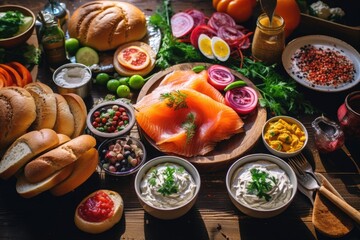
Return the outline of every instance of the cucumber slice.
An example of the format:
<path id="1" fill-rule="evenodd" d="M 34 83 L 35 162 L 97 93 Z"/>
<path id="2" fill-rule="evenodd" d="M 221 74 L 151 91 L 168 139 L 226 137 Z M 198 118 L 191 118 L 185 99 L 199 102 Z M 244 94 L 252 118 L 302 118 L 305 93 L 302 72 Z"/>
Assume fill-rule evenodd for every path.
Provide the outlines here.
<path id="1" fill-rule="evenodd" d="M 89 47 L 82 47 L 77 51 L 75 56 L 76 60 L 77 63 L 81 63 L 87 66 L 90 66 L 94 64 L 98 64 L 99 62 L 99 56 L 97 52 L 93 49 Z"/>

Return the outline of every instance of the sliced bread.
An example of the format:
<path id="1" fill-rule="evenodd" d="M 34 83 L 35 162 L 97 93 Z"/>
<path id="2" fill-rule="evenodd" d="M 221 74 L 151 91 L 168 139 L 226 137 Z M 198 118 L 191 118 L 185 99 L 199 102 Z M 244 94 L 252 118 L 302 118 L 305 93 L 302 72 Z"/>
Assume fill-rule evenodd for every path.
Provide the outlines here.
<path id="1" fill-rule="evenodd" d="M 67 102 L 63 96 L 59 94 L 55 93 L 54 94 L 56 100 L 57 110 L 57 111 L 55 124 L 53 128 L 53 130 L 54 130 L 58 133 L 64 134 L 70 137 L 71 137 L 74 132 L 75 128 L 75 120 L 73 115 L 70 110 L 70 108 Z"/>

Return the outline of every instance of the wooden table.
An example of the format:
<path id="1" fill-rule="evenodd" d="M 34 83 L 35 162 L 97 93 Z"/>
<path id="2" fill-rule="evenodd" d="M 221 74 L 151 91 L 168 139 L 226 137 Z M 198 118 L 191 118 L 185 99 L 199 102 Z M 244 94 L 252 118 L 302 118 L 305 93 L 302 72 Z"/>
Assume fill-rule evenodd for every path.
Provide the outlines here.
<path id="1" fill-rule="evenodd" d="M 249 217 L 238 211 L 230 201 L 226 191 L 225 181 L 226 169 L 210 173 L 201 173 L 202 185 L 198 199 L 194 207 L 184 216 L 178 219 L 169 221 L 159 220 L 145 213 L 139 203 L 134 190 L 133 184 L 135 176 L 120 178 L 104 177 L 95 172 L 89 180 L 74 191 L 62 197 L 55 197 L 48 193 L 44 193 L 31 199 L 25 199 L 16 194 L 14 178 L 7 181 L 0 180 L 0 239 L 15 239 L 19 240 L 38 239 L 130 239 L 192 239 L 196 240 L 217 239 L 299 239 L 303 240 L 312 239 L 329 239 L 315 230 L 311 221 L 312 207 L 309 201 L 298 192 L 293 202 L 285 212 L 276 217 L 269 219 L 257 219 Z M 74 212 L 77 205 L 85 196 L 100 188 L 105 188 L 117 191 L 122 195 L 125 203 L 125 211 L 122 220 L 110 230 L 102 234 L 96 235 L 85 234 L 76 228 L 73 221 Z M 333 185 L 348 203 L 360 211 L 360 177 L 353 162 L 341 151 L 326 155 L 320 154 L 314 147 L 311 121 L 322 113 L 312 116 L 299 116 L 300 120 L 305 124 L 310 135 L 309 144 L 305 151 L 310 157 L 317 172 L 322 173 Z M 336 119 L 336 111 L 349 91 L 338 93 L 319 93 L 299 86 L 299 90 L 304 92 L 306 97 L 327 116 Z M 214 11 L 210 1 L 193 1 L 173 1 L 172 6 L 175 12 L 190 8 L 195 8 L 204 11 L 208 16 Z M 13 0 L 4 0 L 1 4 L 18 4 L 28 7 L 36 13 L 41 10 L 47 1 Z M 148 15 L 152 15 L 161 1 L 136 0 L 131 2 L 139 7 Z M 347 139 L 346 143 L 356 162 L 359 166 L 360 160 L 359 141 Z M 38 80 L 47 83 L 51 80 L 51 72 L 39 65 Z M 79 6 L 87 1 L 73 1 L 64 1 L 71 13 Z M 268 153 L 260 139 L 255 146 L 249 153 Z M 359 230 L 355 229 L 343 239 L 360 239 Z M 303 32 L 295 32 L 294 36 L 302 36 Z"/>

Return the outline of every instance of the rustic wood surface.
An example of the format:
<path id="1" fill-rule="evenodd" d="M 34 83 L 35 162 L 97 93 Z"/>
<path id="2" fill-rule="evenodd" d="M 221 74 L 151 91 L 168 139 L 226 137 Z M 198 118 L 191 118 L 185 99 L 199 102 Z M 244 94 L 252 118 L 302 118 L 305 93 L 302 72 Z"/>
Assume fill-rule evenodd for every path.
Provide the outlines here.
<path id="1" fill-rule="evenodd" d="M 5 181 L 0 179 L 0 239 L 17 239 L 21 240 L 38 239 L 137 239 L 157 240 L 162 239 L 188 239 L 201 240 L 214 239 L 218 240 L 229 239 L 243 239 L 247 240 L 266 239 L 297 239 L 301 240 L 314 239 L 330 239 L 317 231 L 311 222 L 313 208 L 308 200 L 298 192 L 294 200 L 287 210 L 278 216 L 270 219 L 257 219 L 249 217 L 237 210 L 231 202 L 227 194 L 225 183 L 226 169 L 213 172 L 201 172 L 202 185 L 198 199 L 194 207 L 184 216 L 176 220 L 166 221 L 157 219 L 144 212 L 137 199 L 133 185 L 135 176 L 120 178 L 111 177 L 96 173 L 85 183 L 74 191 L 62 197 L 55 197 L 48 193 L 44 193 L 31 199 L 24 199 L 15 192 L 15 178 Z M 344 152 L 340 150 L 330 154 L 320 154 L 314 147 L 311 123 L 317 116 L 324 114 L 335 120 L 337 108 L 341 105 L 349 91 L 337 93 L 326 93 L 316 92 L 299 86 L 299 90 L 321 111 L 313 116 L 297 116 L 305 125 L 309 133 L 309 142 L 304 152 L 311 162 L 316 171 L 322 173 L 348 203 L 360 211 L 360 177 L 355 164 L 360 165 L 359 140 L 347 138 L 346 143 L 356 162 L 351 161 Z M 98 235 L 85 234 L 76 228 L 73 219 L 75 209 L 77 205 L 86 195 L 100 188 L 112 189 L 119 192 L 124 199 L 125 207 L 124 215 L 119 223 L 109 231 Z M 172 6 L 175 12 L 190 8 L 194 8 L 204 11 L 208 16 L 214 11 L 210 0 L 172 1 Z M 40 11 L 47 1 L 13 0 L 1 0 L 0 4 L 19 4 L 29 8 L 36 13 Z M 161 1 L 128 0 L 144 11 L 146 15 L 152 15 Z M 51 73 L 42 63 L 39 68 L 37 80 L 51 84 Z M 268 153 L 260 139 L 247 153 Z M 81 1 L 65 0 L 67 7 L 71 13 L 79 6 L 88 1 Z M 342 239 L 360 239 L 360 231 L 355 228 L 351 233 Z M 102 90 L 94 89 L 92 93 L 93 98 L 104 96 Z M 150 159 L 158 154 L 147 145 Z M 250 29 L 254 24 L 254 19 L 250 19 L 246 24 Z M 305 34 L 299 31 L 294 33 L 290 39 Z"/>

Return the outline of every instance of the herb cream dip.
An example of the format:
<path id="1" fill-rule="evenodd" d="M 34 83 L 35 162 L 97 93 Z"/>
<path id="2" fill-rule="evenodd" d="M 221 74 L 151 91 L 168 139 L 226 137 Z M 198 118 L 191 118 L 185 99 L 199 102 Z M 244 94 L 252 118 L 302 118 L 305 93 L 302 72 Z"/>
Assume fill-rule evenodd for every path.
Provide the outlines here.
<path id="1" fill-rule="evenodd" d="M 174 208 L 182 205 L 186 203 L 191 200 L 195 193 L 196 185 L 194 181 L 192 176 L 186 171 L 184 167 L 174 163 L 164 163 L 156 166 L 152 168 L 146 173 L 141 181 L 140 188 L 141 195 L 142 199 L 155 207 L 164 208 Z"/>
<path id="2" fill-rule="evenodd" d="M 83 67 L 77 66 L 73 67 L 65 67 L 58 71 L 54 79 L 55 82 L 58 86 L 66 88 L 74 88 L 79 87 L 83 85 L 89 81 L 91 77 L 91 74 L 88 69 Z"/>
<path id="3" fill-rule="evenodd" d="M 281 206 L 287 203 L 290 199 L 292 194 L 293 188 L 289 178 L 284 170 L 281 169 L 277 164 L 267 161 L 263 160 L 259 160 L 254 162 L 248 163 L 240 167 L 236 171 L 233 175 L 231 187 L 231 192 L 239 202 L 250 207 L 262 210 L 268 210 L 276 208 Z M 256 169 L 260 172 L 267 175 L 266 182 L 271 184 L 271 189 L 265 193 L 270 197 L 267 201 L 265 197 L 259 197 L 254 191 L 250 191 L 249 187 L 254 180 L 251 171 L 252 169 Z"/>

